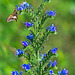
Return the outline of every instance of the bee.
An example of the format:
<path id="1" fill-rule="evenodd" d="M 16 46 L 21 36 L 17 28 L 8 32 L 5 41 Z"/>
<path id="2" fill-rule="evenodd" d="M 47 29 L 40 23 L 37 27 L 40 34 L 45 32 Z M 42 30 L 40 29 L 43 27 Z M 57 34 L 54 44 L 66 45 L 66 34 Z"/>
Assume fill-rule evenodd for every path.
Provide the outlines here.
<path id="1" fill-rule="evenodd" d="M 18 17 L 17 9 L 15 9 L 13 13 L 11 15 L 10 14 L 6 20 L 8 22 L 13 21 L 17 21 Z"/>

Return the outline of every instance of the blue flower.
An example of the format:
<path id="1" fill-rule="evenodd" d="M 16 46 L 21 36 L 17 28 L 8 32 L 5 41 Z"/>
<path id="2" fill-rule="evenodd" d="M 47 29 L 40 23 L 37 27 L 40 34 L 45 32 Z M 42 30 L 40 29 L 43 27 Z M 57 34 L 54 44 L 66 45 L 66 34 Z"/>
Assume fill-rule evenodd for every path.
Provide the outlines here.
<path id="1" fill-rule="evenodd" d="M 46 52 L 44 55 L 42 54 L 41 53 L 42 61 L 46 55 Z"/>
<path id="2" fill-rule="evenodd" d="M 22 45 L 26 47 L 29 45 L 29 41 L 28 43 L 26 40 L 22 42 Z"/>
<path id="3" fill-rule="evenodd" d="M 25 4 L 26 8 L 30 5 L 28 3 Z"/>
<path id="4" fill-rule="evenodd" d="M 54 75 L 53 70 L 49 70 L 49 74 L 52 75 L 53 73 Z"/>
<path id="5" fill-rule="evenodd" d="M 50 31 L 50 26 L 48 26 L 46 30 L 49 31 Z"/>
<path id="6" fill-rule="evenodd" d="M 29 22 L 25 22 L 25 26 L 28 28 L 34 25 L 32 24 L 34 23 Z"/>
<path id="7" fill-rule="evenodd" d="M 47 10 L 46 14 L 50 13 L 49 12 L 49 10 Z"/>
<path id="8" fill-rule="evenodd" d="M 27 64 L 23 64 L 22 66 L 23 70 L 24 68 L 27 72 L 30 68 L 30 64 L 25 65 Z"/>
<path id="9" fill-rule="evenodd" d="M 33 8 L 31 4 L 29 5 L 28 3 L 24 2 L 23 3 L 24 7 L 27 8 Z"/>
<path id="10" fill-rule="evenodd" d="M 16 51 L 16 55 L 19 55 L 24 54 L 24 51 L 19 49 L 17 50 Z"/>
<path id="11" fill-rule="evenodd" d="M 55 27 L 56 28 L 53 23 L 50 28 L 50 26 L 48 26 L 46 30 L 48 31 L 55 32 L 56 31 Z"/>
<path id="12" fill-rule="evenodd" d="M 53 23 L 50 28 L 51 33 L 52 32 L 55 32 L 56 31 L 55 27 L 56 28 Z"/>
<path id="13" fill-rule="evenodd" d="M 18 6 L 17 4 L 17 10 L 19 11 L 23 10 L 23 8 Z"/>
<path id="14" fill-rule="evenodd" d="M 41 54 L 41 57 L 43 57 L 43 54 Z"/>
<path id="15" fill-rule="evenodd" d="M 51 66 L 49 65 L 52 65 L 52 62 L 51 60 L 47 66 L 47 68 Z"/>
<path id="16" fill-rule="evenodd" d="M 56 64 L 56 60 L 52 63 L 52 67 L 55 67 L 57 63 Z"/>
<path id="17" fill-rule="evenodd" d="M 26 3 L 28 2 L 22 2 L 24 3 L 20 5 L 24 8 L 22 9 L 26 9 Z"/>
<path id="18" fill-rule="evenodd" d="M 52 47 L 54 48 L 49 50 L 53 53 L 52 54 L 58 53 L 57 52 L 57 48 Z"/>
<path id="19" fill-rule="evenodd" d="M 30 6 L 31 7 L 32 7 L 31 3 Z"/>
<path id="20" fill-rule="evenodd" d="M 23 2 L 24 7 L 27 3 L 28 2 Z"/>
<path id="21" fill-rule="evenodd" d="M 63 75 L 67 75 L 68 74 L 68 70 L 64 69 L 61 71 L 61 74 Z"/>
<path id="22" fill-rule="evenodd" d="M 20 75 L 23 75 L 23 71 L 22 72 L 21 70 Z"/>
<path id="23" fill-rule="evenodd" d="M 49 16 L 55 16 L 56 15 L 55 11 L 50 10 L 52 11 L 50 11 L 48 9 L 45 15 L 46 17 L 46 15 Z"/>
<path id="24" fill-rule="evenodd" d="M 32 40 L 34 37 L 32 33 L 30 33 L 27 37 L 27 39 Z"/>
<path id="25" fill-rule="evenodd" d="M 29 5 L 27 2 L 22 2 L 24 3 L 20 4 L 20 7 L 24 8 L 23 9 L 23 10 L 27 8 Z"/>
<path id="26" fill-rule="evenodd" d="M 22 9 L 23 11 L 25 8 L 23 4 L 22 4 L 20 4 L 20 6 Z"/>
<path id="27" fill-rule="evenodd" d="M 60 72 L 59 70 L 57 74 L 60 75 L 61 74 L 61 70 Z"/>
<path id="28" fill-rule="evenodd" d="M 16 72 L 14 71 L 12 71 L 12 75 L 16 75 Z"/>
<path id="29" fill-rule="evenodd" d="M 20 74 L 19 73 L 17 70 L 16 71 L 12 71 L 12 75 L 18 75 L 23 75 L 23 71 L 20 72 Z"/>
<path id="30" fill-rule="evenodd" d="M 58 71 L 58 75 L 67 75 L 68 74 L 68 70 L 65 69 L 65 67 L 62 71 Z"/>
<path id="31" fill-rule="evenodd" d="M 55 16 L 55 11 L 53 11 L 51 10 L 48 14 L 48 16 Z"/>
<path id="32" fill-rule="evenodd" d="M 24 3 L 22 5 L 24 6 L 24 10 L 25 9 L 29 7 L 29 4 L 26 2 L 22 2 Z"/>

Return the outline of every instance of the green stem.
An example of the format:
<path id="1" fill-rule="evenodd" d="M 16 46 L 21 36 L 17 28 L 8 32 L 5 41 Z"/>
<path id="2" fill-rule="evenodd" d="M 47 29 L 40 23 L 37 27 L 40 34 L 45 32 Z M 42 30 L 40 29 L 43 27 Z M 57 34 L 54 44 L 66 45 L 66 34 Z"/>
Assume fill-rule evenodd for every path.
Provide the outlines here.
<path id="1" fill-rule="evenodd" d="M 38 65 L 38 75 L 40 75 L 39 66 L 39 50 L 37 51 L 38 55 L 37 53 L 38 57 L 38 62 L 37 60 L 38 64 L 37 67 Z"/>

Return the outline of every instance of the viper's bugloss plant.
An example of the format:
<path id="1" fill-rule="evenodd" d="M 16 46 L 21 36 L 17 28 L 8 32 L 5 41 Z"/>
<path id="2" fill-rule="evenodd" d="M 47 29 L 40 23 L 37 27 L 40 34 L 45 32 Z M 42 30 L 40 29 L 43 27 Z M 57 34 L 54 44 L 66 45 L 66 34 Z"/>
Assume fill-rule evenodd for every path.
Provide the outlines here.
<path id="1" fill-rule="evenodd" d="M 24 59 L 25 57 L 28 61 L 28 64 L 24 63 L 22 65 L 22 69 L 25 69 L 19 73 L 16 69 L 16 71 L 12 71 L 12 75 L 23 75 L 23 72 L 27 72 L 28 74 L 29 75 L 66 75 L 68 74 L 68 70 L 66 69 L 62 69 L 64 70 L 56 72 L 53 70 L 59 69 L 55 66 L 58 64 L 56 60 L 53 61 L 53 59 L 52 61 L 53 57 L 57 57 L 58 55 L 57 56 L 58 51 L 57 53 L 58 48 L 54 47 L 47 51 L 47 53 L 43 54 L 42 54 L 41 50 L 43 46 L 43 44 L 46 40 L 49 35 L 50 37 L 50 34 L 56 34 L 56 28 L 54 24 L 48 26 L 44 31 L 45 32 L 40 31 L 43 29 L 43 25 L 45 21 L 49 18 L 52 19 L 54 18 L 56 14 L 55 11 L 51 10 L 49 11 L 48 9 L 42 16 L 41 12 L 42 13 L 44 7 L 47 2 L 50 2 L 50 0 L 42 0 L 42 2 L 37 11 L 35 13 L 34 10 L 31 4 L 27 3 L 28 2 L 23 2 L 22 5 L 21 3 L 19 7 L 17 4 L 17 9 L 16 9 L 20 16 L 21 14 L 22 16 L 21 12 L 25 12 L 31 17 L 31 21 L 29 22 L 25 21 L 27 22 L 24 22 L 25 25 L 27 30 L 30 31 L 30 35 L 29 33 L 26 37 L 27 40 L 25 40 L 22 42 L 23 48 L 22 50 L 18 49 L 17 51 L 16 49 L 16 55 L 19 57 L 24 56 Z M 27 54 L 28 49 L 29 51 Z"/>

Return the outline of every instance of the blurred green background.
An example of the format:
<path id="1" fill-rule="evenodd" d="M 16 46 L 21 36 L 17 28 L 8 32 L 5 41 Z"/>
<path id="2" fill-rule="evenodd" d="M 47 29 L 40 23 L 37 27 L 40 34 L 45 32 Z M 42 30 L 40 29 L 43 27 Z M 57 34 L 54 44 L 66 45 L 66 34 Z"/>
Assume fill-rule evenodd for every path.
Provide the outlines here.
<path id="1" fill-rule="evenodd" d="M 56 14 L 57 14 L 54 20 L 52 20 L 48 19 L 44 24 L 44 29 L 48 26 L 52 24 L 52 23 L 56 25 L 57 30 L 58 34 L 57 35 L 53 35 L 53 34 L 50 36 L 48 41 L 44 44 L 45 48 L 43 51 L 43 53 L 47 52 L 47 50 L 53 47 L 57 47 L 58 49 L 59 56 L 58 59 L 57 63 L 58 62 L 57 66 L 59 67 L 58 69 L 60 70 L 64 68 L 67 68 L 69 70 L 69 74 L 67 75 L 75 75 L 75 46 L 75 0 L 51 0 L 51 2 L 46 4 L 44 10 L 45 13 L 47 10 L 47 9 L 52 10 L 56 10 Z M 28 61 L 23 60 L 23 57 L 22 59 L 18 59 L 18 57 L 14 55 L 15 49 L 19 49 L 18 48 L 22 49 L 23 46 L 21 45 L 21 41 L 25 40 L 25 35 L 27 35 L 27 33 L 25 29 L 24 29 L 25 27 L 23 23 L 21 22 L 30 21 L 30 17 L 27 14 L 23 15 L 19 15 L 17 23 L 16 21 L 7 23 L 6 21 L 7 17 L 11 14 L 16 6 L 17 5 L 18 5 L 24 1 L 26 1 L 24 0 L 0 0 L 0 75 L 11 75 L 11 71 L 14 70 L 22 71 L 20 70 L 22 70 L 21 65 L 26 62 Z M 36 11 L 36 10 L 40 4 L 42 0 L 26 0 L 29 3 L 34 7 L 35 11 Z"/>

